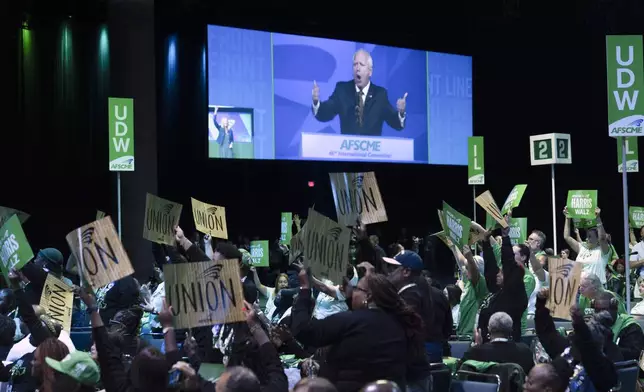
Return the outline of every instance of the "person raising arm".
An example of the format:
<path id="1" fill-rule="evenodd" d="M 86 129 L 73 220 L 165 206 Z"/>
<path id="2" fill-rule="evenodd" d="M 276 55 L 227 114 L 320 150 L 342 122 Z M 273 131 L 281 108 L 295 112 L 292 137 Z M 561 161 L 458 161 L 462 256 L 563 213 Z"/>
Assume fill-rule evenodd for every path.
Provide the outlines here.
<path id="1" fill-rule="evenodd" d="M 597 226 L 587 230 L 587 242 L 581 243 L 570 236 L 570 226 L 571 218 L 569 217 L 567 207 L 564 210 L 565 219 L 564 230 L 564 239 L 573 251 L 578 254 L 576 262 L 582 263 L 582 274 L 594 274 L 598 276 L 602 284 L 606 284 L 606 276 L 605 271 L 610 253 L 610 246 L 608 242 L 607 235 L 601 219 L 601 210 L 597 207 L 595 211 Z"/>

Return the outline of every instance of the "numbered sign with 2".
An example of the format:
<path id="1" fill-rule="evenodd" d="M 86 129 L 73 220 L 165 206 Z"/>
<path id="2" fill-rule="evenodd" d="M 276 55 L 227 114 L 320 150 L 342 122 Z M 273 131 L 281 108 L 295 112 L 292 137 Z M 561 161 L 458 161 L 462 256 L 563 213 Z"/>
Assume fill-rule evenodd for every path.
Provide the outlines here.
<path id="1" fill-rule="evenodd" d="M 560 164 L 572 164 L 572 158 L 570 135 L 566 134 L 551 133 L 553 134 L 534 135 L 530 137 L 531 166 L 539 165 Z"/>

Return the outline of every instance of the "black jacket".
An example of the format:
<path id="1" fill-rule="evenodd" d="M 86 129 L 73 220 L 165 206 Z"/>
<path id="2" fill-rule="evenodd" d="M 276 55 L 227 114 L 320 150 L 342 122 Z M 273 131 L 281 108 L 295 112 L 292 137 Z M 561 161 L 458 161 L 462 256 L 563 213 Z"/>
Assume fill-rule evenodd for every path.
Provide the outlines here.
<path id="1" fill-rule="evenodd" d="M 618 339 L 618 346 L 623 356 L 623 360 L 639 360 L 640 354 L 644 349 L 644 332 L 639 324 L 632 324 L 622 330 L 619 334 Z"/>
<path id="2" fill-rule="evenodd" d="M 393 316 L 378 309 L 363 309 L 337 313 L 321 320 L 311 319 L 311 290 L 301 290 L 296 303 L 292 310 L 292 322 L 291 331 L 298 341 L 307 346 L 320 347 L 330 346 L 326 362 L 321 365 L 319 376 L 326 378 L 334 384 L 339 392 L 351 392 L 360 390 L 367 383 L 383 379 L 391 380 L 401 385 L 405 385 L 408 362 L 409 344 L 402 326 Z"/>
<path id="3" fill-rule="evenodd" d="M 511 341 L 504 342 L 500 341 L 495 341 L 472 347 L 463 356 L 462 361 L 473 360 L 486 362 L 507 363 L 513 363 L 522 367 L 526 375 L 528 374 L 534 365 L 533 354 L 531 349 L 525 343 L 518 343 Z"/>
<path id="4" fill-rule="evenodd" d="M 616 345 L 609 341 L 604 348 L 603 353 L 595 344 L 590 331 L 584 321 L 580 323 L 573 321 L 574 334 L 569 338 L 562 336 L 556 329 L 545 300 L 537 297 L 535 316 L 535 327 L 538 339 L 551 359 L 560 376 L 568 378 L 572 376 L 573 370 L 565 359 L 560 356 L 568 346 L 573 345 L 578 351 L 581 362 L 593 384 L 598 392 L 608 391 L 617 384 L 618 380 L 617 372 L 614 363 L 625 360 L 622 354 Z"/>
<path id="5" fill-rule="evenodd" d="M 364 103 L 362 127 L 358 122 L 357 113 L 357 98 L 356 86 L 353 81 L 337 82 L 333 92 L 327 101 L 321 102 L 315 117 L 322 122 L 329 122 L 339 115 L 340 121 L 341 133 L 348 135 L 358 135 L 381 136 L 384 121 L 394 129 L 399 131 L 403 129 L 397 110 L 390 104 L 387 89 L 371 83 Z"/>
<path id="6" fill-rule="evenodd" d="M 501 248 L 501 257 L 504 280 L 502 288 L 496 284 L 496 277 L 499 270 L 491 245 L 488 241 L 483 241 L 483 251 L 485 266 L 485 278 L 488 289 L 491 294 L 481 303 L 478 326 L 481 330 L 484 343 L 489 341 L 488 330 L 488 323 L 491 316 L 497 312 L 505 312 L 513 319 L 513 339 L 518 343 L 521 338 L 521 318 L 528 304 L 528 299 L 523 281 L 524 269 L 516 263 L 509 236 L 504 236 Z"/>
<path id="7" fill-rule="evenodd" d="M 451 310 L 448 301 L 443 292 L 436 288 L 429 285 L 423 277 L 416 279 L 415 285 L 398 292 L 404 301 L 420 315 L 424 322 L 425 342 L 436 342 L 440 343 L 448 340 L 451 334 L 453 323 Z"/>

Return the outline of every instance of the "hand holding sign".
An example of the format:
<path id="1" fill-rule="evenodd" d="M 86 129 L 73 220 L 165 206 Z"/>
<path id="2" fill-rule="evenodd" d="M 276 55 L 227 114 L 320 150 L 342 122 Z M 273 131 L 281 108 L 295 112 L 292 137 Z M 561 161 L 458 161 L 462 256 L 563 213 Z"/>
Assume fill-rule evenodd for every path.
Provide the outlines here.
<path id="1" fill-rule="evenodd" d="M 300 288 L 303 289 L 309 289 L 310 287 L 309 279 L 308 277 L 308 273 L 306 269 L 302 268 L 298 274 L 298 278 L 300 283 Z"/>
<path id="2" fill-rule="evenodd" d="M 79 289 L 78 294 L 81 300 L 87 307 L 88 308 L 95 308 L 96 306 L 96 298 L 91 287 L 84 287 L 84 288 Z"/>
<path id="3" fill-rule="evenodd" d="M 160 323 L 163 328 L 168 328 L 173 327 L 173 319 L 172 306 L 168 306 L 164 298 L 163 303 L 163 308 L 160 313 L 159 311 L 158 319 Z"/>
<path id="4" fill-rule="evenodd" d="M 397 108 L 398 112 L 402 115 L 404 115 L 406 110 L 406 99 L 408 95 L 407 91 L 403 96 L 403 97 L 397 100 Z"/>
<path id="5" fill-rule="evenodd" d="M 356 237 L 356 241 L 359 241 L 367 238 L 367 233 L 366 226 L 361 220 L 359 216 L 356 223 L 356 225 L 353 229 L 354 233 Z"/>

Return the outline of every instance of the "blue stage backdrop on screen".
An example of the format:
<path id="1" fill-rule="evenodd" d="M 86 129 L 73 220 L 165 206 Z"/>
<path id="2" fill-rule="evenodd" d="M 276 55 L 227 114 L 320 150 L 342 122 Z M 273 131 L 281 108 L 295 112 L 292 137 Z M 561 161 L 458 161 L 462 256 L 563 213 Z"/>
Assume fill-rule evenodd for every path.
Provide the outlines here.
<path id="1" fill-rule="evenodd" d="M 428 65 L 429 75 L 428 80 L 430 116 L 429 125 L 429 163 L 434 164 L 457 165 L 467 165 L 467 138 L 472 135 L 472 60 L 470 56 L 465 56 L 432 52 L 428 52 Z"/>
<path id="2" fill-rule="evenodd" d="M 425 84 L 426 76 L 426 59 L 425 52 L 370 44 L 273 33 L 274 54 L 275 118 L 276 159 L 299 159 L 300 153 L 301 132 L 314 133 L 341 134 L 340 122 L 337 116 L 331 122 L 322 122 L 317 120 L 312 111 L 312 88 L 315 80 L 320 90 L 320 98 L 323 102 L 333 93 L 337 82 L 353 81 L 353 55 L 359 49 L 363 49 L 371 54 L 373 61 L 372 84 L 387 89 L 389 104 L 394 110 L 397 100 L 407 92 L 405 128 L 401 131 L 396 131 L 385 123 L 381 136 L 408 138 L 414 139 L 414 161 L 427 164 L 427 97 Z"/>
<path id="3" fill-rule="evenodd" d="M 274 159 L 273 110 L 273 86 L 271 50 L 271 33 L 210 25 L 208 29 L 208 71 L 209 105 L 215 105 L 250 108 L 254 108 L 254 157 L 261 159 Z"/>
<path id="4" fill-rule="evenodd" d="M 246 108 L 253 113 L 252 136 L 248 143 L 235 145 L 232 152 L 233 158 L 337 160 L 357 161 L 406 162 L 457 165 L 467 165 L 467 138 L 472 135 L 472 68 L 471 57 L 413 50 L 371 44 L 248 30 L 208 25 L 208 71 L 209 105 L 230 108 Z M 369 64 L 361 54 L 355 62 L 354 55 L 359 48 L 369 53 L 373 61 L 371 84 L 360 101 L 354 78 L 354 68 L 365 83 L 367 78 L 362 76 Z M 209 156 L 215 158 L 230 158 L 230 153 L 212 140 L 209 144 Z M 313 106 L 312 92 L 315 82 L 319 90 L 319 106 Z M 397 101 L 405 95 L 405 117 L 397 111 Z"/>

